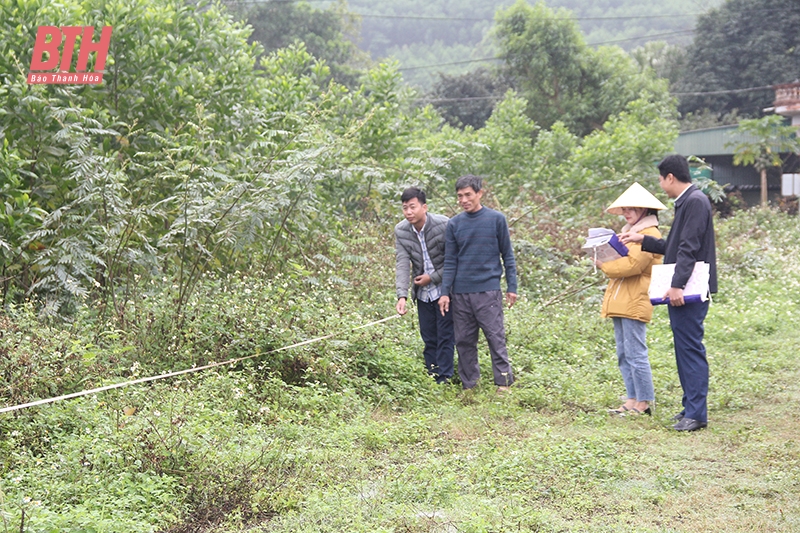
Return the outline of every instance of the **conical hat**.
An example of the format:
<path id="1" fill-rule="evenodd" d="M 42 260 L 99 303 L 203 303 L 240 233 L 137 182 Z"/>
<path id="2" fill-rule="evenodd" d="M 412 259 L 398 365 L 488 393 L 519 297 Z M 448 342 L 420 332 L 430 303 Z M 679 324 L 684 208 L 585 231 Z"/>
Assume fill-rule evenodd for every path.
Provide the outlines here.
<path id="1" fill-rule="evenodd" d="M 661 202 L 652 194 L 639 184 L 635 182 L 606 209 L 607 213 L 622 215 L 622 207 L 638 207 L 659 210 L 666 209 L 666 206 Z"/>

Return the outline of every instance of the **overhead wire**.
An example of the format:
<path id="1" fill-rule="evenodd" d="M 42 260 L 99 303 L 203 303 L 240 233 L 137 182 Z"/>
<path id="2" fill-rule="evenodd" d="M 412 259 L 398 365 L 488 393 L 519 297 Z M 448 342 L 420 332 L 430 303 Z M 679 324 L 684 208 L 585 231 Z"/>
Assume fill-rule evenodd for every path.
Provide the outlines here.
<path id="1" fill-rule="evenodd" d="M 695 92 L 677 92 L 672 94 L 676 96 L 694 96 L 713 95 L 730 94 L 750 92 L 765 90 L 774 90 L 777 85 L 765 85 L 767 86 L 752 87 L 746 88 L 711 91 Z"/>
<path id="2" fill-rule="evenodd" d="M 490 96 L 462 97 L 446 98 L 433 98 L 429 97 L 414 99 L 418 102 L 435 103 L 466 101 L 489 100 L 497 100 L 502 99 L 505 95 L 492 95 Z"/>
<path id="3" fill-rule="evenodd" d="M 577 15 L 562 16 L 557 15 L 549 18 L 556 20 L 595 21 L 612 20 L 629 20 L 697 17 L 708 13 L 702 12 L 696 13 L 680 13 L 632 15 L 575 16 Z M 494 21 L 494 16 L 486 17 L 433 16 L 427 15 L 391 15 L 385 14 L 352 12 L 352 14 L 366 18 L 387 19 L 429 20 L 438 21 L 489 22 Z M 258 5 L 304 3 L 331 3 L 331 0 L 227 0 L 222 3 L 229 5 Z M 749 13 L 764 13 L 776 11 L 785 12 L 784 8 L 758 8 L 745 11 Z"/>
<path id="4" fill-rule="evenodd" d="M 480 62 L 499 61 L 503 58 L 491 57 L 486 58 L 481 58 L 443 63 L 403 67 L 397 69 L 400 71 L 406 71 L 433 68 Z M 597 46 L 607 44 L 657 37 L 661 37 L 668 36 L 691 33 L 695 31 L 694 29 L 690 30 L 684 30 L 673 32 L 657 34 L 653 34 L 622 39 L 619 39 L 594 43 L 586 43 L 590 46 Z"/>
<path id="5" fill-rule="evenodd" d="M 670 93 L 674 96 L 695 96 L 714 95 L 731 94 L 760 91 L 763 90 L 774 90 L 777 85 L 766 85 L 755 87 L 710 91 L 686 92 L 680 92 Z M 506 96 L 504 95 L 491 95 L 485 96 L 463 97 L 446 98 L 426 97 L 417 98 L 413 100 L 422 103 L 439 103 L 465 101 L 500 100 Z"/>
<path id="6" fill-rule="evenodd" d="M 407 15 L 388 15 L 357 13 L 355 14 L 364 18 L 391 19 L 426 20 L 445 21 L 485 22 L 493 22 L 494 18 L 451 17 L 447 16 L 429 16 Z M 580 21 L 603 20 L 630 20 L 643 19 L 666 18 L 674 18 L 695 17 L 699 14 L 669 14 L 665 15 L 617 16 L 596 17 L 584 16 L 559 16 L 549 17 L 553 20 L 575 20 Z"/>
<path id="7" fill-rule="evenodd" d="M 405 67 L 398 68 L 399 71 L 417 70 L 420 69 L 434 68 L 442 66 L 449 66 L 453 65 L 473 63 L 478 62 L 498 61 L 502 58 L 492 57 L 486 58 L 480 58 L 476 59 L 466 60 L 444 63 L 435 64 L 431 65 L 425 65 Z"/>
<path id="8" fill-rule="evenodd" d="M 643 39 L 647 39 L 655 37 L 660 37 L 680 35 L 690 33 L 694 33 L 695 29 L 687 29 L 685 30 L 680 30 L 672 32 L 656 34 L 651 34 L 634 37 L 604 41 L 592 43 L 586 43 L 590 46 L 597 46 L 607 44 L 611 44 L 620 42 L 624 42 Z"/>

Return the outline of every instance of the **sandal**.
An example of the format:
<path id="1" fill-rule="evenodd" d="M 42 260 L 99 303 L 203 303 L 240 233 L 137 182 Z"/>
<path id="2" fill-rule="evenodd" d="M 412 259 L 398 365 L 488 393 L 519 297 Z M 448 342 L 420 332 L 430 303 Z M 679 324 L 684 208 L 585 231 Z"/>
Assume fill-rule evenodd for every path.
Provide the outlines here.
<path id="1" fill-rule="evenodd" d="M 631 409 L 627 408 L 624 404 L 620 408 L 616 409 L 609 409 L 607 410 L 608 414 L 612 415 L 612 416 L 616 415 L 620 415 L 624 416 L 626 411 L 627 412 Z"/>
<path id="2" fill-rule="evenodd" d="M 648 408 L 643 411 L 641 411 L 635 408 L 631 408 L 627 414 L 627 416 L 639 416 L 644 414 L 645 415 L 652 415 L 652 412 L 649 406 Z M 626 414 L 621 414 L 622 416 L 626 416 Z"/>

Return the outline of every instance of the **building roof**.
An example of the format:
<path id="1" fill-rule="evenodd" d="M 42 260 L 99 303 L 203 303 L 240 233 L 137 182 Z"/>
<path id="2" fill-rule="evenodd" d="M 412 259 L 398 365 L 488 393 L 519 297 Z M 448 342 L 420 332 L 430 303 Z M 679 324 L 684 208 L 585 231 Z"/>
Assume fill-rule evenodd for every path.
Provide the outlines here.
<path id="1" fill-rule="evenodd" d="M 685 156 L 693 155 L 700 156 L 723 155 L 733 155 L 737 144 L 744 142 L 756 142 L 757 140 L 754 136 L 740 133 L 737 125 L 732 125 L 705 129 L 681 132 L 675 144 L 675 152 Z"/>
<path id="2" fill-rule="evenodd" d="M 793 116 L 800 115 L 800 82 L 780 85 L 775 86 L 776 95 L 774 104 L 776 113 L 786 116 Z"/>

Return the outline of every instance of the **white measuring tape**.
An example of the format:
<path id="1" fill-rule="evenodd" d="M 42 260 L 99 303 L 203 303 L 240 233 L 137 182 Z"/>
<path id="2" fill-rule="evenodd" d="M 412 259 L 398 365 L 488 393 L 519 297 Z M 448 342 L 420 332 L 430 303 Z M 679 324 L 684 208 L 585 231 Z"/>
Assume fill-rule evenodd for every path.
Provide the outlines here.
<path id="1" fill-rule="evenodd" d="M 105 391 L 163 379 L 185 374 L 197 372 L 216 367 L 234 364 L 243 361 L 317 342 L 334 337 L 345 332 L 339 332 L 304 341 L 265 352 L 220 362 L 211 363 L 203 366 L 191 368 L 114 384 L 92 389 L 17 405 L 0 408 L 0 414 L 74 398 L 90 395 Z M 348 332 L 366 328 L 400 317 L 398 314 L 352 328 Z"/>

